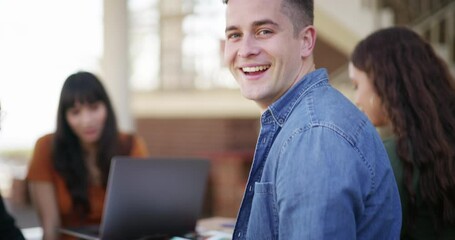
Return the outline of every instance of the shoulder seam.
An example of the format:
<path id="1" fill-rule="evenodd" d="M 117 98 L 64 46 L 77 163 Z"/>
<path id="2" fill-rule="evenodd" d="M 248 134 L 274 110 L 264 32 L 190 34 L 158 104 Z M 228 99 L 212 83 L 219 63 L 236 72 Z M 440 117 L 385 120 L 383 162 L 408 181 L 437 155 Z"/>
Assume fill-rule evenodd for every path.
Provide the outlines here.
<path id="1" fill-rule="evenodd" d="M 288 144 L 290 142 L 294 139 L 296 135 L 301 134 L 312 128 L 324 128 L 328 129 L 332 131 L 346 141 L 350 145 L 351 145 L 358 154 L 364 165 L 368 170 L 371 182 L 370 191 L 374 192 L 376 188 L 376 183 L 374 177 L 375 176 L 374 171 L 371 165 L 366 161 L 365 157 L 355 143 L 354 139 L 340 129 L 335 125 L 328 123 L 316 122 L 312 122 L 303 127 L 297 129 L 292 132 L 289 137 L 288 136 L 280 147 L 280 151 L 279 156 L 283 150 Z M 358 129 L 355 133 L 355 137 L 361 131 L 359 130 L 364 128 L 365 123 L 361 124 Z"/>

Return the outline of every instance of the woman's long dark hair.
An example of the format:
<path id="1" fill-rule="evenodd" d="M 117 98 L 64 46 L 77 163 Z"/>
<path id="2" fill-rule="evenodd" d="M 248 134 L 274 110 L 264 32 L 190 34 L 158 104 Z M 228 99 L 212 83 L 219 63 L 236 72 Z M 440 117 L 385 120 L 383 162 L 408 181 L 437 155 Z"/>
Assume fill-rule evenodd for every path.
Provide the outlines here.
<path id="1" fill-rule="evenodd" d="M 360 70 L 365 72 L 373 82 L 376 91 L 383 103 L 393 127 L 394 132 L 397 138 L 397 153 L 404 167 L 403 180 L 407 194 L 404 200 L 409 206 L 408 211 L 404 213 L 410 221 L 406 223 L 408 227 L 412 227 L 416 209 L 416 197 L 419 196 L 430 211 L 436 229 L 449 225 L 455 224 L 455 92 L 454 81 L 445 62 L 437 56 L 432 47 L 416 33 L 406 27 L 392 27 L 375 32 L 360 42 L 356 47 L 351 58 L 353 65 Z M 418 169 L 418 189 L 413 188 L 414 169 Z"/>
<path id="2" fill-rule="evenodd" d="M 53 162 L 55 167 L 58 172 L 64 179 L 71 196 L 73 204 L 74 210 L 82 210 L 83 215 L 90 211 L 90 207 L 88 197 L 88 171 L 85 164 L 83 151 L 79 139 L 75 134 L 67 122 L 66 115 L 67 110 L 72 107 L 78 102 L 82 104 L 87 103 L 93 103 L 100 101 L 105 104 L 107 111 L 106 121 L 97 145 L 98 146 L 96 163 L 101 173 L 102 182 L 106 187 L 111 158 L 115 155 L 119 144 L 119 134 L 116 119 L 113 108 L 104 87 L 97 77 L 91 73 L 87 72 L 78 72 L 69 76 L 66 80 L 61 91 L 57 115 L 57 125 L 54 142 L 53 151 Z"/>

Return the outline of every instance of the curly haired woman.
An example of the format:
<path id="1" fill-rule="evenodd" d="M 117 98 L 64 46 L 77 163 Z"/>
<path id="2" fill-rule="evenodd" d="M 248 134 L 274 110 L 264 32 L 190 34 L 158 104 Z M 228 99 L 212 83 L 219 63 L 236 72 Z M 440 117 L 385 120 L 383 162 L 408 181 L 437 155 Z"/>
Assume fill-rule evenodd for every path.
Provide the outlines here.
<path id="1" fill-rule="evenodd" d="M 349 69 L 349 75 L 355 87 L 355 102 L 383 134 L 384 144 L 388 152 L 399 188 L 403 212 L 402 239 L 455 239 L 455 82 L 445 62 L 439 58 L 432 47 L 416 33 L 405 27 L 391 27 L 374 32 L 359 43 L 352 54 Z"/>

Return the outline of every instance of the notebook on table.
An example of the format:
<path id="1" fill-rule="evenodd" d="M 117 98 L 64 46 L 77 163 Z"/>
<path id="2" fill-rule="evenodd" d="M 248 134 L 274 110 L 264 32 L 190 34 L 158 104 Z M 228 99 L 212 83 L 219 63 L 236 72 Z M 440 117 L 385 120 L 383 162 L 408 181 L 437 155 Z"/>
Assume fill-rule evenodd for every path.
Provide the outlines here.
<path id="1" fill-rule="evenodd" d="M 97 240 L 136 239 L 150 239 L 169 238 L 175 236 L 181 236 L 195 231 L 196 224 L 201 212 L 208 178 L 209 164 L 208 160 L 193 158 L 154 158 L 140 159 L 122 156 L 113 158 L 108 180 L 107 193 L 105 200 L 101 226 L 91 226 L 75 228 L 66 228 L 60 229 L 61 233 L 74 236 L 83 239 Z"/>

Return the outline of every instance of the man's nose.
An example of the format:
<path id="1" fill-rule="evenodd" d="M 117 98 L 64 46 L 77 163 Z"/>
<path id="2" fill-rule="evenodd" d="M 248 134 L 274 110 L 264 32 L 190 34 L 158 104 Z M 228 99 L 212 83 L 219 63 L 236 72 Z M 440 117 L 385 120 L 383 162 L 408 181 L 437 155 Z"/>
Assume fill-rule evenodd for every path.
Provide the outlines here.
<path id="1" fill-rule="evenodd" d="M 249 36 L 245 36 L 241 41 L 241 44 L 237 54 L 239 57 L 246 58 L 259 54 L 260 50 L 259 46 L 258 48 L 257 40 L 253 37 Z"/>

